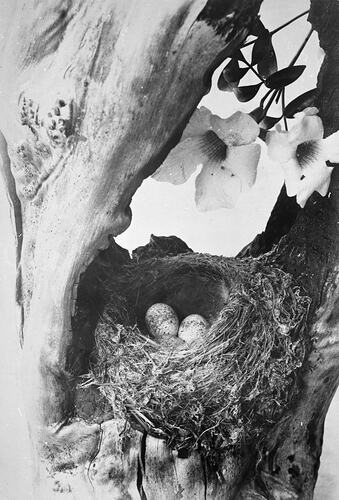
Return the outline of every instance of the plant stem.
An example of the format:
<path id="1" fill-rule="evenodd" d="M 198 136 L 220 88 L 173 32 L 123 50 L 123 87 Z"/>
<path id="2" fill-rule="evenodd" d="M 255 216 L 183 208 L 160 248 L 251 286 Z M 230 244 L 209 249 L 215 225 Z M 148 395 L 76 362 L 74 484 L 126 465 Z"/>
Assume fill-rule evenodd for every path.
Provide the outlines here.
<path id="1" fill-rule="evenodd" d="M 282 104 L 283 108 L 284 111 L 285 101 L 285 88 L 279 88 L 281 89 L 276 89 L 273 93 L 269 101 L 265 107 L 264 110 L 265 115 L 266 115 L 268 110 L 275 99 L 277 103 L 278 102 L 281 96 L 282 100 Z M 313 28 L 311 28 L 297 52 L 296 54 L 291 61 L 289 65 L 290 67 L 293 66 L 301 54 L 311 36 L 313 32 Z M 261 102 L 262 105 L 263 103 L 269 94 L 270 90 L 264 97 Z M 284 122 L 286 130 L 287 130 L 287 122 L 285 116 L 284 118 Z"/>
<path id="2" fill-rule="evenodd" d="M 281 96 L 282 90 L 283 89 L 280 89 L 277 95 L 275 102 L 278 103 Z"/>
<path id="3" fill-rule="evenodd" d="M 282 25 L 273 30 L 270 34 L 273 35 L 286 27 L 295 21 L 309 13 L 309 10 L 307 10 L 305 11 L 293 18 Z"/>
<path id="4" fill-rule="evenodd" d="M 264 103 L 267 98 L 273 91 L 273 89 L 270 89 L 263 97 L 260 102 L 260 107 L 263 107 L 264 105 Z"/>
<path id="5" fill-rule="evenodd" d="M 260 102 L 260 107 L 264 108 L 263 111 L 265 117 L 269 109 L 275 99 L 277 104 L 281 97 L 282 105 L 282 115 L 284 123 L 285 130 L 288 131 L 288 126 L 286 117 L 284 116 L 285 106 L 285 87 L 273 90 L 269 89 L 267 93 L 263 97 Z M 313 32 L 313 28 L 311 28 L 297 52 L 291 61 L 289 65 L 291 68 L 295 64 L 302 52 L 311 36 Z M 272 35 L 276 33 L 296 20 L 305 15 L 310 11 L 307 10 L 271 32 L 269 33 Z M 244 57 L 243 62 L 252 70 L 261 81 L 263 83 L 264 81 L 257 71 L 253 67 Z M 256 41 L 254 40 L 243 45 L 243 47 L 253 44 Z M 270 98 L 265 107 L 264 104 L 266 100 L 271 93 Z"/>
<path id="6" fill-rule="evenodd" d="M 270 34 L 271 36 L 275 34 L 295 21 L 309 13 L 309 10 L 307 10 L 305 11 L 293 18 L 282 25 L 276 28 L 270 32 Z M 256 39 L 243 44 L 245 45 L 241 46 L 244 47 L 251 45 L 255 43 Z"/>
<path id="7" fill-rule="evenodd" d="M 289 66 L 293 66 L 299 57 L 307 43 L 313 32 L 313 28 L 311 28 L 305 39 L 300 47 L 298 51 L 294 57 L 291 61 L 289 65 Z"/>
<path id="8" fill-rule="evenodd" d="M 267 112 L 269 109 L 275 98 L 279 92 L 279 89 L 276 89 L 272 94 L 270 99 L 264 109 L 264 114 L 266 117 Z"/>
<path id="9" fill-rule="evenodd" d="M 285 88 L 283 88 L 282 91 L 281 95 L 282 103 L 282 109 L 283 119 L 284 123 L 285 131 L 288 131 L 288 127 L 287 120 L 284 114 L 285 110 Z"/>

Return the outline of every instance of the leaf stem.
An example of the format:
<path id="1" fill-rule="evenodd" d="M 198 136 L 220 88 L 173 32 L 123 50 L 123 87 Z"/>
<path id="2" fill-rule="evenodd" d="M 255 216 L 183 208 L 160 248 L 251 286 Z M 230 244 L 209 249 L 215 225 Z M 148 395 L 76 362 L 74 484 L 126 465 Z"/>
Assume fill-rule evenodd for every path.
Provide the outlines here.
<path id="1" fill-rule="evenodd" d="M 283 88 L 282 91 L 281 95 L 282 105 L 282 109 L 283 119 L 284 123 L 285 131 L 288 131 L 288 127 L 287 120 L 284 113 L 285 113 L 285 88 Z"/>
<path id="2" fill-rule="evenodd" d="M 273 89 L 270 89 L 263 97 L 260 102 L 260 107 L 263 107 L 264 105 L 264 103 L 267 98 L 273 91 Z"/>
<path id="3" fill-rule="evenodd" d="M 308 14 L 309 12 L 309 10 L 307 10 L 296 16 L 282 25 L 274 29 L 270 34 L 273 35 L 275 34 L 289 25 L 300 18 Z"/>
<path id="4" fill-rule="evenodd" d="M 278 103 L 281 96 L 282 90 L 283 89 L 280 89 L 277 95 L 275 102 Z"/>
<path id="5" fill-rule="evenodd" d="M 270 32 L 270 34 L 271 36 L 275 34 L 289 25 L 295 21 L 309 13 L 309 10 L 307 10 L 296 16 L 282 25 L 276 28 Z M 242 45 L 242 47 L 245 47 L 251 45 L 255 43 L 256 39 L 254 39 Z"/>
<path id="6" fill-rule="evenodd" d="M 275 99 L 276 99 L 276 104 L 279 100 L 281 96 L 282 102 L 283 111 L 284 113 L 285 101 L 285 88 L 283 87 L 274 91 L 270 99 L 264 109 L 265 116 L 268 110 Z M 296 54 L 291 61 L 289 67 L 293 66 L 301 54 L 311 36 L 313 32 L 313 28 L 311 28 L 309 32 L 306 36 L 303 42 L 298 50 Z M 269 92 L 262 98 L 261 104 L 262 106 L 269 93 Z M 285 129 L 288 130 L 287 125 L 287 121 L 284 116 L 284 121 Z"/>
<path id="7" fill-rule="evenodd" d="M 307 35 L 304 40 L 302 44 L 294 57 L 291 61 L 289 65 L 289 66 L 293 66 L 299 57 L 307 43 L 311 36 L 313 32 L 313 27 L 312 27 Z"/>
<path id="8" fill-rule="evenodd" d="M 266 117 L 267 112 L 272 104 L 274 100 L 279 92 L 279 89 L 275 89 L 271 97 L 264 109 L 264 114 Z"/>

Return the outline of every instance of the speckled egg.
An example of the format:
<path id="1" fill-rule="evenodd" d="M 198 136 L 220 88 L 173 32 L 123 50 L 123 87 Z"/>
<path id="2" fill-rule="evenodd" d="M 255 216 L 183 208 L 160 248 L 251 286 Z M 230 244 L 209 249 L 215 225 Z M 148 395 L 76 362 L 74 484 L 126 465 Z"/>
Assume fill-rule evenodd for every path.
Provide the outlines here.
<path id="1" fill-rule="evenodd" d="M 156 303 L 149 308 L 146 313 L 145 320 L 146 326 L 150 334 L 154 336 L 158 341 L 164 341 L 169 338 L 173 337 L 177 337 L 178 333 L 179 325 L 179 320 L 177 315 L 171 306 L 163 303 Z"/>
<path id="2" fill-rule="evenodd" d="M 183 340 L 189 345 L 190 345 L 197 341 L 202 339 L 206 334 L 208 328 L 208 324 L 204 317 L 198 314 L 191 314 L 184 319 L 181 324 L 179 329 L 178 336 Z"/>

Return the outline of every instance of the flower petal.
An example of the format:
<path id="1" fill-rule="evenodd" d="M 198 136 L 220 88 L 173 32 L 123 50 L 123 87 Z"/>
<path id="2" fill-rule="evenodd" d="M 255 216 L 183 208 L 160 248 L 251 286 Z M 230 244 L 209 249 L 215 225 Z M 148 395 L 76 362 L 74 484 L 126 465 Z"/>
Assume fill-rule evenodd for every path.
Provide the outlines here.
<path id="1" fill-rule="evenodd" d="M 172 149 L 164 162 L 156 171 L 152 176 L 156 181 L 163 182 L 168 182 L 175 185 L 184 184 L 195 171 L 198 165 L 203 163 L 203 158 L 199 146 L 199 141 L 196 145 L 197 139 L 189 138 L 181 142 L 173 149 Z"/>
<path id="2" fill-rule="evenodd" d="M 226 153 L 226 146 L 216 134 L 211 130 L 200 136 L 187 138 L 172 149 L 164 162 L 152 176 L 156 180 L 162 182 L 169 182 L 175 185 L 184 184 L 195 171 L 198 165 L 207 163 L 211 161 L 216 161 L 220 163 L 225 159 Z"/>
<path id="3" fill-rule="evenodd" d="M 281 163 L 287 162 L 288 161 L 295 156 L 296 147 L 290 144 L 288 136 L 288 132 L 269 131 L 266 136 L 265 143 L 266 141 L 268 157 L 272 160 Z"/>
<path id="4" fill-rule="evenodd" d="M 339 163 L 339 131 L 337 131 L 329 136 L 323 140 L 323 144 L 325 159 L 328 160 L 333 163 Z"/>
<path id="5" fill-rule="evenodd" d="M 316 115 L 319 113 L 319 109 L 315 107 L 308 107 L 303 110 L 294 114 L 294 118 L 297 120 L 301 120 L 304 116 L 309 116 Z"/>
<path id="6" fill-rule="evenodd" d="M 319 109 L 316 107 L 314 107 L 310 106 L 312 107 L 308 107 L 303 110 L 303 113 L 308 116 L 317 115 L 319 113 Z"/>
<path id="7" fill-rule="evenodd" d="M 260 129 L 259 126 L 251 116 L 245 113 L 238 111 L 225 120 L 213 114 L 210 120 L 213 129 L 224 142 L 229 146 L 238 146 L 248 144 L 254 141 L 258 137 Z"/>
<path id="8" fill-rule="evenodd" d="M 181 140 L 182 141 L 187 138 L 196 136 L 201 135 L 207 131 L 213 129 L 210 121 L 212 116 L 213 116 L 211 112 L 208 108 L 202 106 L 196 109 L 192 115 L 182 135 Z"/>
<path id="9" fill-rule="evenodd" d="M 256 179 L 257 167 L 259 161 L 261 148 L 259 144 L 251 144 L 247 145 L 234 147 L 229 147 L 227 150 L 227 154 L 226 159 L 223 164 L 236 176 L 240 178 L 242 185 L 242 189 L 244 189 L 252 187 Z"/>
<path id="10" fill-rule="evenodd" d="M 228 169 L 219 163 L 213 162 L 203 167 L 195 182 L 196 188 L 195 199 L 198 210 L 203 211 L 215 210 L 219 208 L 233 208 L 241 192 L 241 183 L 240 179 L 232 174 L 229 169 Z"/>
<path id="11" fill-rule="evenodd" d="M 298 190 L 303 172 L 297 161 L 294 159 L 292 159 L 287 162 L 280 165 L 283 171 L 285 181 L 287 196 L 291 197 L 296 195 Z"/>
<path id="12" fill-rule="evenodd" d="M 316 140 L 322 138 L 324 131 L 322 121 L 320 117 L 315 115 L 310 116 L 306 115 L 288 132 L 288 138 L 290 142 L 296 145 L 304 142 Z"/>
<path id="13" fill-rule="evenodd" d="M 327 167 L 326 164 L 321 162 L 316 165 L 312 166 L 312 168 L 308 168 L 304 178 L 300 181 L 299 186 L 297 192 L 297 203 L 302 207 L 304 207 L 309 197 L 316 191 L 323 196 L 327 194 L 330 183 L 331 174 L 333 169 L 332 167 Z"/>

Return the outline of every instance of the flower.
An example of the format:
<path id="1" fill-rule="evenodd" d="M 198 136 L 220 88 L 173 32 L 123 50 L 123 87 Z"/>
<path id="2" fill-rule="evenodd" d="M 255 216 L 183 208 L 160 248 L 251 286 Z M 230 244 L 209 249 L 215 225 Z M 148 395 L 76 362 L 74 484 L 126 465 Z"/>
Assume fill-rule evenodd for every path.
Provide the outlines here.
<path id="1" fill-rule="evenodd" d="M 327 194 L 333 167 L 327 167 L 326 160 L 334 163 L 339 162 L 339 131 L 323 139 L 324 130 L 321 118 L 313 113 L 319 112 L 316 108 L 308 108 L 304 113 L 300 121 L 289 131 L 284 132 L 279 129 L 267 133 L 266 140 L 269 158 L 280 163 L 284 173 L 287 195 L 291 197 L 296 195 L 298 204 L 303 208 L 308 199 L 315 190 L 323 196 Z"/>
<path id="2" fill-rule="evenodd" d="M 177 185 L 184 183 L 196 170 L 198 166 L 202 164 L 202 169 L 195 181 L 196 190 L 195 199 L 198 209 L 202 211 L 212 210 L 223 207 L 232 208 L 235 204 L 242 190 L 250 188 L 255 183 L 257 166 L 260 155 L 260 145 L 253 144 L 259 133 L 259 127 L 252 117 L 242 112 L 237 112 L 225 120 L 213 114 L 206 108 L 202 107 L 196 110 L 183 133 L 181 140 L 177 146 L 172 149 L 164 162 L 152 176 L 158 181 L 167 182 Z"/>

